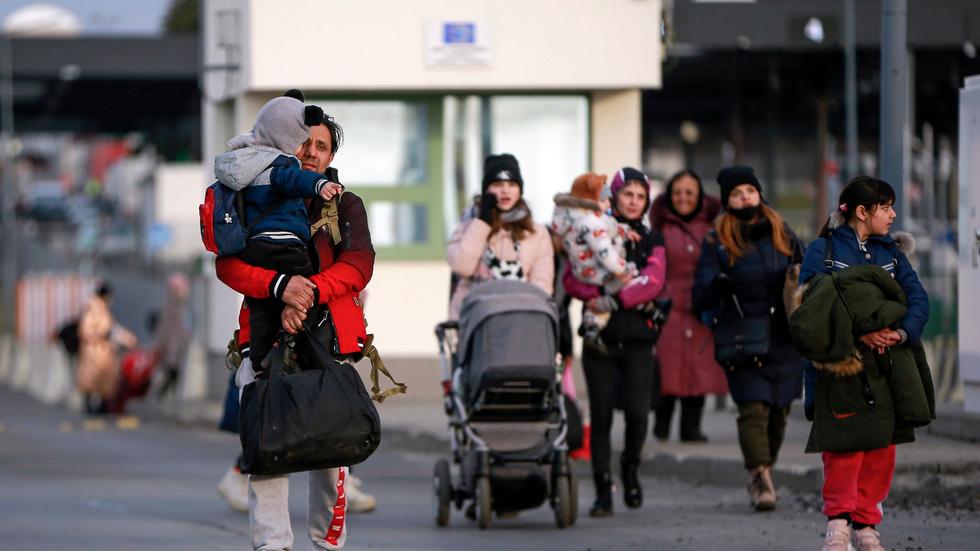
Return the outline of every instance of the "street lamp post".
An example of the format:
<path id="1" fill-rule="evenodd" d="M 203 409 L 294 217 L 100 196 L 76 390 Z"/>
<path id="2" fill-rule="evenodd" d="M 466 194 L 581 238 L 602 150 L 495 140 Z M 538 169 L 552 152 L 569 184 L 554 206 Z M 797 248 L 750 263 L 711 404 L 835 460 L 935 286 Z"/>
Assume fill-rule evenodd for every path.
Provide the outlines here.
<path id="1" fill-rule="evenodd" d="M 0 324 L 0 331 L 12 333 L 14 326 L 14 303 L 18 261 L 14 203 L 16 199 L 15 186 L 13 174 L 13 145 L 14 123 L 13 92 L 13 62 L 11 36 L 0 28 L 0 161 L 2 168 L 0 175 L 0 197 L 2 197 L 3 258 L 3 294 L 2 298 L 3 312 L 3 324 Z"/>
<path id="2" fill-rule="evenodd" d="M 908 98 L 907 6 L 907 0 L 882 0 L 882 23 L 880 97 L 880 176 L 894 187 L 896 194 L 895 208 L 903 215 L 896 219 L 895 226 L 900 226 L 903 219 L 908 219 L 908 213 L 901 210 L 907 207 L 905 200 L 904 162 Z"/>
<path id="3" fill-rule="evenodd" d="M 844 28 L 845 50 L 845 99 L 846 121 L 846 174 L 848 180 L 858 174 L 858 132 L 857 109 L 856 74 L 856 46 L 855 11 L 854 0 L 844 0 Z"/>

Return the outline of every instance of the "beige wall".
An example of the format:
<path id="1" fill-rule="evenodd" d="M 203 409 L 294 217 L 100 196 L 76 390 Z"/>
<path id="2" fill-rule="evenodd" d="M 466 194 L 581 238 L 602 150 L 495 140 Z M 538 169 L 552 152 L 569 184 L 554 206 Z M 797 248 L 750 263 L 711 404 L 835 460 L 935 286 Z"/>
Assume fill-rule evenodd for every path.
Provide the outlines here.
<path id="1" fill-rule="evenodd" d="M 445 261 L 379 261 L 376 265 L 374 275 L 367 288 L 367 297 L 365 311 L 368 323 L 368 332 L 375 334 L 377 347 L 382 354 L 403 357 L 434 357 L 437 353 L 437 343 L 433 332 L 436 325 L 447 318 L 450 271 Z"/>
<path id="2" fill-rule="evenodd" d="M 624 166 L 641 167 L 642 129 L 642 99 L 640 90 L 631 90 L 608 92 L 593 92 L 592 97 L 591 126 L 592 144 L 591 170 L 611 176 L 615 171 Z"/>
<path id="3" fill-rule="evenodd" d="M 294 87 L 323 90 L 502 89 L 609 89 L 660 86 L 661 41 L 659 35 L 661 0 L 432 0 L 277 0 L 242 0 L 244 33 L 243 72 L 246 90 L 278 90 Z M 426 60 L 428 23 L 476 22 L 479 32 L 489 32 L 490 62 L 482 67 L 430 67 Z"/>

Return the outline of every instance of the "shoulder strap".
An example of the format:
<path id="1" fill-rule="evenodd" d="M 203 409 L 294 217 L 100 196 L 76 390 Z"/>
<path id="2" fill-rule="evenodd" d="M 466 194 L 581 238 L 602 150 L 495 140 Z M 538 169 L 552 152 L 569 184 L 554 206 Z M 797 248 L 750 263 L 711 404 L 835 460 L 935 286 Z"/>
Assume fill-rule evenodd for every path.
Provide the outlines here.
<path id="1" fill-rule="evenodd" d="M 728 267 L 727 263 L 720 253 L 720 247 L 723 247 L 718 240 L 716 235 L 716 240 L 713 246 L 719 263 L 719 267 L 722 273 L 728 275 Z M 739 317 L 744 318 L 745 315 L 737 298 L 733 289 L 730 297 Z M 722 300 L 722 308 L 725 304 L 725 296 Z"/>
<path id="2" fill-rule="evenodd" d="M 315 234 L 322 226 L 327 226 L 334 244 L 339 244 L 341 240 L 341 235 L 339 225 L 339 202 L 343 192 L 329 201 L 324 201 L 320 210 L 320 217 L 310 228 L 311 234 Z"/>
<path id="3" fill-rule="evenodd" d="M 904 254 L 901 249 L 898 243 L 893 241 L 893 242 L 889 244 L 887 248 L 891 254 L 892 260 L 893 270 L 897 272 L 899 264 L 898 259 L 898 254 Z"/>
<path id="4" fill-rule="evenodd" d="M 363 356 L 369 358 L 371 365 L 370 377 L 372 384 L 371 393 L 374 400 L 380 403 L 389 397 L 398 394 L 405 394 L 407 390 L 407 386 L 403 383 L 397 382 L 387 369 L 374 343 L 374 335 L 372 334 L 367 337 L 364 348 Z M 380 391 L 379 376 L 379 372 L 385 375 L 395 386 L 382 392 Z"/>
<path id="5" fill-rule="evenodd" d="M 829 231 L 825 238 L 825 251 L 824 266 L 828 274 L 829 273 L 833 272 L 834 263 L 833 258 L 833 233 Z"/>
<path id="6" fill-rule="evenodd" d="M 311 225 L 311 235 L 315 234 L 321 227 L 327 226 L 332 242 L 336 245 L 340 243 L 342 239 L 339 224 L 339 204 L 344 191 L 342 188 L 341 192 L 329 201 L 324 201 L 321 206 L 319 219 Z M 326 169 L 324 176 L 329 182 L 340 183 L 339 174 L 338 170 L 332 166 Z"/>

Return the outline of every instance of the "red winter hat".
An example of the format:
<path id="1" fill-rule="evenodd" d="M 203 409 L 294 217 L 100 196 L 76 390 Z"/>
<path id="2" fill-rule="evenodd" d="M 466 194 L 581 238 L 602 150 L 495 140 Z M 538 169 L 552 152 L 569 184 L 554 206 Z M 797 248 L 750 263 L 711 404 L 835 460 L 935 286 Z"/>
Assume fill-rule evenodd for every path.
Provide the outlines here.
<path id="1" fill-rule="evenodd" d="M 590 172 L 576 177 L 573 183 L 570 195 L 574 197 L 598 202 L 600 198 L 601 193 L 606 181 L 606 176 Z"/>

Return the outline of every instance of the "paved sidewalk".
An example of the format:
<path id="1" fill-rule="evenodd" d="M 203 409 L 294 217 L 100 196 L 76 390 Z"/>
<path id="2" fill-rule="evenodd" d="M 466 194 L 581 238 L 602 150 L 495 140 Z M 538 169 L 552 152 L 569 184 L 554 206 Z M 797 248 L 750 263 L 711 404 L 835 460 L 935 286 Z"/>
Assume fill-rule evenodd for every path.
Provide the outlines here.
<path id="1" fill-rule="evenodd" d="M 646 443 L 642 473 L 647 476 L 671 476 L 698 483 L 743 486 L 746 480 L 736 433 L 736 414 L 733 410 L 715 411 L 709 409 L 704 416 L 703 429 L 710 442 L 702 444 L 679 443 L 676 438 L 679 415 L 675 415 L 671 441 L 659 442 L 651 437 Z M 396 379 L 408 383 L 408 394 L 395 396 L 378 405 L 384 431 L 383 438 L 386 445 L 425 453 L 448 453 L 447 419 L 443 411 L 440 393 L 438 361 L 432 360 L 393 360 L 387 362 Z M 928 430 L 918 430 L 916 443 L 898 446 L 897 473 L 912 475 L 953 475 L 980 472 L 980 444 L 929 434 Z M 801 402 L 796 402 L 790 417 L 786 438 L 775 471 L 775 478 L 778 485 L 801 491 L 816 491 L 822 482 L 821 463 L 818 455 L 803 453 L 810 425 L 803 417 Z M 133 403 L 132 412 L 142 417 L 168 417 L 184 423 L 215 425 L 222 409 L 219 402 L 179 403 L 171 401 L 160 403 Z M 621 415 L 617 415 L 613 426 L 613 450 L 621 450 L 623 429 Z M 357 368 L 367 383 L 368 363 L 362 361 Z M 585 394 L 585 387 L 578 376 L 580 396 Z M 587 403 L 582 399 L 582 410 L 587 412 Z M 582 465 L 583 474 L 587 472 L 586 466 Z"/>

